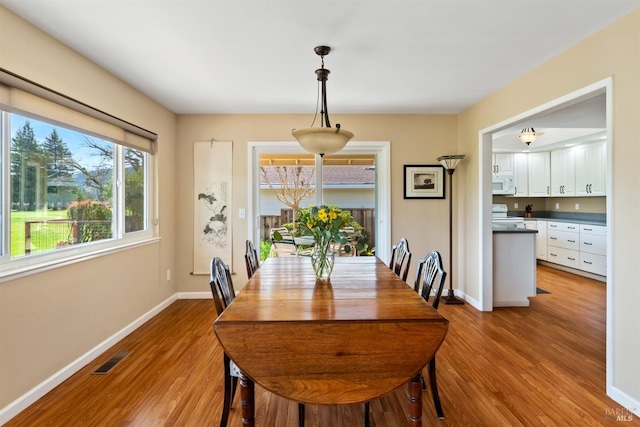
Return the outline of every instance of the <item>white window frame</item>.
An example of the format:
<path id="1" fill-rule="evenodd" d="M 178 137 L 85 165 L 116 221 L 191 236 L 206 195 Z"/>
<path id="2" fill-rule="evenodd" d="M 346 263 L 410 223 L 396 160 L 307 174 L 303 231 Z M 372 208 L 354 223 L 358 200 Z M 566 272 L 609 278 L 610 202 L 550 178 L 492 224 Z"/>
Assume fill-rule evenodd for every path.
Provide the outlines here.
<path id="1" fill-rule="evenodd" d="M 390 153 L 390 141 L 358 141 L 349 143 L 339 154 L 375 154 L 376 158 L 376 219 L 377 225 L 375 246 L 377 257 L 384 261 L 390 259 L 391 243 L 391 176 Z M 248 218 L 247 225 L 247 237 L 255 243 L 259 242 L 260 230 L 260 216 L 257 212 L 259 208 L 259 191 L 260 187 L 259 176 L 260 155 L 276 153 L 306 153 L 296 141 L 265 142 L 253 142 L 249 141 L 247 147 L 247 154 L 248 204 L 246 213 Z M 318 168 L 317 160 L 320 156 L 316 156 L 316 172 Z"/>
<path id="2" fill-rule="evenodd" d="M 151 243 L 155 241 L 154 232 L 151 219 L 153 213 L 152 208 L 154 169 L 155 156 L 142 150 L 145 154 L 144 168 L 145 178 L 145 228 L 142 230 L 124 233 L 124 153 L 125 145 L 114 141 L 114 158 L 113 174 L 114 178 L 113 221 L 113 235 L 111 239 L 71 246 L 62 250 L 39 253 L 12 259 L 10 252 L 11 213 L 9 169 L 7 165 L 10 160 L 10 129 L 8 116 L 12 113 L 1 109 L 0 130 L 2 134 L 2 164 L 0 168 L 2 187 L 1 185 L 2 199 L 0 216 L 2 232 L 3 253 L 0 257 L 0 283 L 6 282 L 59 267 L 93 258 L 132 247 Z M 30 117 L 34 120 L 46 122 L 48 121 L 39 117 Z M 21 112 L 19 115 L 30 116 Z M 60 125 L 51 122 L 55 127 Z"/>

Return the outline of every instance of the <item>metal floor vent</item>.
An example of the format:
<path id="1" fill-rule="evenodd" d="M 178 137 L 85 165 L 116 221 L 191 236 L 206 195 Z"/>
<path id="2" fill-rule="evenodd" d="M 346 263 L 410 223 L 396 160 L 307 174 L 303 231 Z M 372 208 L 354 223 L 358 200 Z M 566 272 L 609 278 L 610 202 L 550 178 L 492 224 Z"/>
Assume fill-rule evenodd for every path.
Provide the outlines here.
<path id="1" fill-rule="evenodd" d="M 132 353 L 132 351 L 119 351 L 111 358 L 91 374 L 106 374 L 112 369 L 119 363 Z"/>

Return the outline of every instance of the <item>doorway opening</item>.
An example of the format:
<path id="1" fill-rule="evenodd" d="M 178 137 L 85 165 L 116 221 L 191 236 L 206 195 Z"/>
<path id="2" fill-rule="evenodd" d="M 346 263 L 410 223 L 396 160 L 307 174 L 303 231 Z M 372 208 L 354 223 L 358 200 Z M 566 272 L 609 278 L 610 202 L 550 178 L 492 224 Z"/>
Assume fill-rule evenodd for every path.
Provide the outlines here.
<path id="1" fill-rule="evenodd" d="M 295 142 L 249 142 L 248 150 L 249 203 L 247 213 L 252 220 L 248 225 L 248 236 L 256 245 L 269 238 L 270 229 L 291 223 L 294 209 L 278 198 L 278 193 L 282 194 L 283 180 L 298 181 L 298 186 L 302 182 L 309 188 L 305 196 L 299 200 L 299 207 L 324 204 L 335 205 L 351 212 L 352 216 L 369 234 L 367 249 L 384 260 L 390 255 L 390 142 L 362 142 L 349 144 L 339 153 L 322 158 L 306 152 Z"/>
<path id="2" fill-rule="evenodd" d="M 605 184 L 607 229 L 606 246 L 606 296 L 607 300 L 606 337 L 606 351 L 607 391 L 611 388 L 613 368 L 613 356 L 612 352 L 613 328 L 612 283 L 614 282 L 611 266 L 613 257 L 612 232 L 613 223 L 612 209 L 613 199 L 612 186 L 612 155 L 614 142 L 612 138 L 612 103 L 613 99 L 612 78 L 609 77 L 528 111 L 479 131 L 480 211 L 480 223 L 481 235 L 479 240 L 481 258 L 479 263 L 480 273 L 480 300 L 477 308 L 483 311 L 493 311 L 493 241 L 492 218 L 492 158 L 493 138 L 495 134 L 512 127 L 524 128 L 523 124 L 542 117 L 552 117 L 562 111 L 576 111 L 594 98 L 603 95 L 605 100 L 604 135 L 606 139 L 606 171 Z"/>

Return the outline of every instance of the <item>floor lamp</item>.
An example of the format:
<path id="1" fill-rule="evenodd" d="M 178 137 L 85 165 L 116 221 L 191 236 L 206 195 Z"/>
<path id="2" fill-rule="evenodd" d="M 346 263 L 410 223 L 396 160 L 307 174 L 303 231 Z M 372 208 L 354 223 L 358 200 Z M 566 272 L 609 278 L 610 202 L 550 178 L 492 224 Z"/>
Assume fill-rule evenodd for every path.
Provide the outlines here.
<path id="1" fill-rule="evenodd" d="M 445 304 L 465 304 L 462 300 L 455 296 L 452 286 L 453 280 L 453 238 L 452 234 L 453 230 L 452 211 L 452 206 L 453 176 L 455 169 L 460 162 L 464 159 L 465 155 L 448 155 L 446 156 L 442 156 L 437 159 L 444 167 L 449 175 L 449 236 L 449 269 L 448 273 L 449 279 L 449 285 L 448 294 L 442 296 L 441 299 Z"/>

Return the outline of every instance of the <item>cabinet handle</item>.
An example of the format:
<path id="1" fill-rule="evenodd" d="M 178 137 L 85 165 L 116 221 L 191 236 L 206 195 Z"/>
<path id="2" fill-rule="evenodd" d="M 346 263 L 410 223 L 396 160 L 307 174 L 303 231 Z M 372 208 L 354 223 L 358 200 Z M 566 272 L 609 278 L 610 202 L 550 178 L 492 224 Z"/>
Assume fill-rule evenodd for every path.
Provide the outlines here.
<path id="1" fill-rule="evenodd" d="M 588 183 L 585 187 L 585 192 L 588 193 L 589 193 L 589 187 Z"/>
<path id="2" fill-rule="evenodd" d="M 591 262 L 589 262 L 585 260 L 583 260 L 583 263 L 590 264 L 594 264 Z"/>
<path id="3" fill-rule="evenodd" d="M 552 253 L 549 254 L 552 256 L 556 257 L 559 255 Z"/>
<path id="4" fill-rule="evenodd" d="M 567 226 L 568 229 L 572 229 L 572 230 L 577 228 L 573 226 Z"/>
<path id="5" fill-rule="evenodd" d="M 550 187 L 548 186 L 547 186 L 547 193 L 548 195 L 550 191 Z"/>
<path id="6" fill-rule="evenodd" d="M 496 173 L 500 172 L 499 171 L 499 165 L 496 165 Z"/>
<path id="7" fill-rule="evenodd" d="M 518 192 L 517 187 L 518 186 L 514 187 L 514 193 L 517 194 Z"/>
<path id="8" fill-rule="evenodd" d="M 589 193 L 592 193 L 592 184 L 589 184 Z"/>
<path id="9" fill-rule="evenodd" d="M 589 245 L 589 246 L 593 244 L 589 242 L 584 242 L 583 241 L 584 245 Z"/>
<path id="10" fill-rule="evenodd" d="M 555 237 L 548 237 L 552 240 L 557 240 L 557 238 Z"/>
<path id="11" fill-rule="evenodd" d="M 557 228 L 557 225 L 551 224 L 549 224 L 549 227 L 556 228 Z"/>
<path id="12" fill-rule="evenodd" d="M 584 231 L 593 231 L 593 229 L 589 228 L 584 228 Z"/>
<path id="13" fill-rule="evenodd" d="M 575 261 L 576 259 L 571 257 L 568 257 L 566 258 L 572 261 Z"/>
<path id="14" fill-rule="evenodd" d="M 568 242 L 573 243 L 575 243 L 575 240 L 568 240 Z"/>

